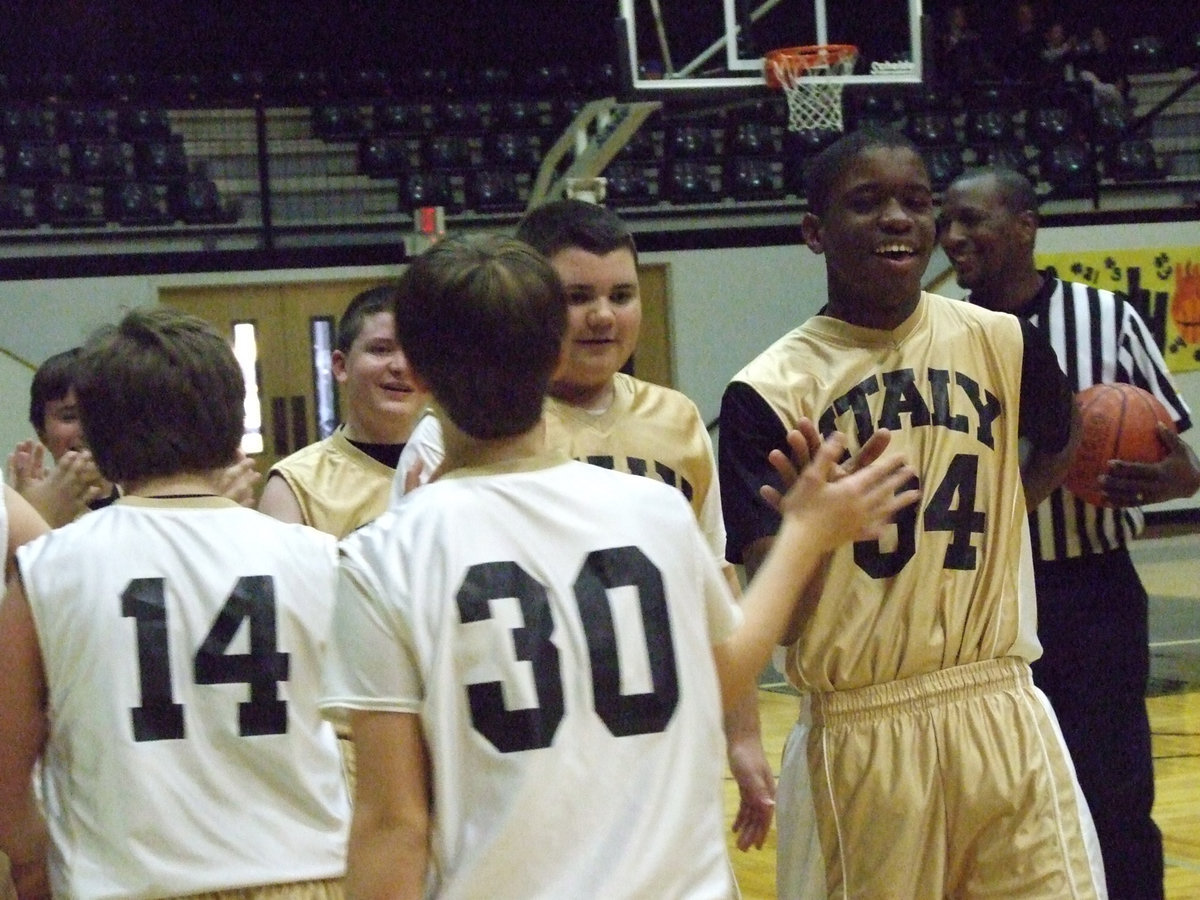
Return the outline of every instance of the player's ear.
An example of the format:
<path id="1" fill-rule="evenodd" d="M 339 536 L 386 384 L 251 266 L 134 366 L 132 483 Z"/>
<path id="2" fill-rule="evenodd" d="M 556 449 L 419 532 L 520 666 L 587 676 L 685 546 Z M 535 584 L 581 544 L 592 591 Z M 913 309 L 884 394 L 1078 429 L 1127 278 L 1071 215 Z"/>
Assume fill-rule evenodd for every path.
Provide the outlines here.
<path id="1" fill-rule="evenodd" d="M 1016 216 L 1016 227 L 1022 241 L 1029 246 L 1033 246 L 1035 241 L 1038 223 L 1036 212 L 1029 210 L 1024 210 Z"/>
<path id="2" fill-rule="evenodd" d="M 823 254 L 823 241 L 821 235 L 822 224 L 820 218 L 812 212 L 804 214 L 801 221 L 801 232 L 805 243 L 813 253 Z"/>
<path id="3" fill-rule="evenodd" d="M 331 371 L 337 381 L 341 382 L 345 380 L 346 374 L 346 353 L 338 349 L 334 349 L 331 354 Z"/>

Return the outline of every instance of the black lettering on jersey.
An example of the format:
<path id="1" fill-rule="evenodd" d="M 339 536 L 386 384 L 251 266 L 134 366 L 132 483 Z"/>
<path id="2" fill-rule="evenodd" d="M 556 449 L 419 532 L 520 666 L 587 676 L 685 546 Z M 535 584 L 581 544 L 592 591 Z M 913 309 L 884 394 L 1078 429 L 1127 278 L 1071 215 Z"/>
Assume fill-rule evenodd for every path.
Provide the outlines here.
<path id="1" fill-rule="evenodd" d="M 456 597 L 461 622 L 467 624 L 492 618 L 490 600 L 515 597 L 520 607 L 524 625 L 511 631 L 512 649 L 516 660 L 530 662 L 537 698 L 537 707 L 511 710 L 505 706 L 501 681 L 466 685 L 473 726 L 502 753 L 550 747 L 565 712 L 558 650 L 552 641 L 554 625 L 545 588 L 515 562 L 492 562 L 474 565 L 469 568 Z"/>
<path id="2" fill-rule="evenodd" d="M 979 418 L 979 423 L 976 436 L 979 441 L 989 448 L 994 448 L 993 423 L 999 416 L 1002 410 L 998 398 L 990 392 L 983 390 L 977 382 L 961 372 L 955 372 L 955 381 L 963 390 L 970 400 Z"/>
<path id="3" fill-rule="evenodd" d="M 622 736 L 660 732 L 665 729 L 678 703 L 679 691 L 669 616 L 663 585 L 658 570 L 639 548 L 628 546 L 597 551 L 588 555 L 574 586 L 588 644 L 596 711 L 613 735 Z M 616 629 L 606 591 L 620 586 L 633 586 L 637 589 L 652 679 L 652 692 L 633 695 L 621 694 L 619 658 L 616 643 Z"/>
<path id="4" fill-rule="evenodd" d="M 929 409 L 916 386 L 913 369 L 902 369 L 884 374 L 885 393 L 878 426 L 892 430 L 900 430 L 900 416 L 907 414 L 911 428 L 930 424 Z"/>
<path id="5" fill-rule="evenodd" d="M 278 696 L 278 683 L 289 679 L 290 655 L 277 650 L 276 608 L 273 579 L 269 576 L 248 576 L 239 579 L 194 658 L 194 676 L 196 684 L 244 683 L 250 686 L 250 700 L 239 704 L 239 733 L 243 736 L 287 733 L 287 705 Z M 243 654 L 229 653 L 229 646 L 244 621 L 248 623 L 250 652 Z"/>
<path id="6" fill-rule="evenodd" d="M 907 415 L 909 428 L 934 425 L 965 433 L 969 432 L 969 420 L 965 413 L 954 411 L 954 399 L 959 394 L 965 396 L 977 418 L 976 439 L 989 448 L 995 448 L 993 423 L 1003 413 L 999 399 L 973 379 L 961 372 L 953 372 L 953 382 L 961 390 L 953 391 L 950 385 L 950 372 L 942 369 L 928 369 L 929 400 L 922 394 L 912 369 L 901 369 L 882 373 L 864 380 L 833 401 L 817 420 L 820 434 L 827 435 L 839 429 L 838 422 L 847 412 L 852 412 L 855 437 L 860 446 L 866 442 L 878 427 L 899 430 L 904 423 L 902 416 Z M 881 381 L 884 386 L 884 394 L 878 421 L 872 419 L 868 398 L 879 392 Z"/>
<path id="7" fill-rule="evenodd" d="M 179 739 L 185 736 L 183 706 L 174 702 L 169 651 L 164 583 L 162 578 L 142 578 L 132 580 L 121 594 L 122 616 L 135 618 L 141 704 L 130 710 L 135 742 Z"/>
<path id="8" fill-rule="evenodd" d="M 574 583 L 574 596 L 588 647 L 594 710 L 615 737 L 662 732 L 666 728 L 678 703 L 679 685 L 669 616 L 661 573 L 640 549 L 630 546 L 594 551 L 588 555 Z M 491 619 L 491 599 L 516 598 L 525 624 L 512 629 L 513 658 L 531 663 L 538 705 L 531 709 L 507 710 L 500 682 L 466 684 L 472 724 L 499 752 L 506 753 L 550 747 L 564 715 L 564 694 L 560 655 L 552 640 L 555 626 L 546 588 L 514 561 L 475 564 L 468 569 L 456 598 L 461 621 L 465 624 Z M 622 695 L 617 636 L 607 591 L 622 586 L 636 587 L 652 682 L 651 693 Z"/>
<path id="9" fill-rule="evenodd" d="M 959 453 L 954 456 L 940 482 L 930 495 L 919 521 L 925 532 L 948 532 L 952 535 L 943 555 L 942 568 L 953 570 L 973 570 L 977 567 L 978 549 L 972 541 L 974 535 L 984 533 L 986 528 L 986 512 L 975 509 L 979 455 Z M 883 579 L 897 576 L 916 554 L 918 537 L 918 507 L 914 504 L 897 514 L 892 525 L 895 546 L 889 551 L 882 550 L 882 539 L 858 541 L 853 544 L 853 554 L 856 565 L 873 578 Z M 920 480 L 914 476 L 900 490 L 907 490 L 920 487 Z"/>
<path id="10" fill-rule="evenodd" d="M 621 471 L 638 476 L 648 476 L 650 462 L 644 458 L 624 456 L 624 469 L 618 467 L 616 457 L 605 455 L 597 455 L 579 458 L 584 462 L 604 469 Z M 662 482 L 679 490 L 690 503 L 694 493 L 694 488 L 687 479 L 682 477 L 669 466 L 659 461 L 653 461 L 654 471 Z"/>
<path id="11" fill-rule="evenodd" d="M 956 432 L 967 433 L 969 427 L 967 416 L 963 414 L 952 415 L 950 408 L 950 390 L 951 374 L 948 370 L 930 368 L 928 372 L 931 389 L 933 414 L 931 424 L 944 427 Z"/>
<path id="12" fill-rule="evenodd" d="M 827 435 L 838 429 L 836 424 L 837 420 L 848 411 L 852 411 L 856 435 L 859 445 L 865 443 L 874 432 L 875 428 L 867 397 L 879 392 L 878 378 L 872 376 L 852 388 L 842 396 L 834 400 L 830 407 L 820 416 L 818 425 L 821 435 Z"/>
<path id="13" fill-rule="evenodd" d="M 287 732 L 287 703 L 278 697 L 278 683 L 289 678 L 289 654 L 277 650 L 276 605 L 273 579 L 269 576 L 246 576 L 238 579 L 193 659 L 193 680 L 198 685 L 234 683 L 250 685 L 250 700 L 239 704 L 239 735 L 244 736 L 280 734 Z M 174 702 L 170 660 L 169 627 L 164 578 L 133 579 L 121 594 L 122 616 L 135 619 L 141 705 L 130 710 L 134 739 L 138 742 L 185 738 L 184 707 Z M 229 646 L 244 620 L 248 622 L 250 653 L 228 654 Z"/>

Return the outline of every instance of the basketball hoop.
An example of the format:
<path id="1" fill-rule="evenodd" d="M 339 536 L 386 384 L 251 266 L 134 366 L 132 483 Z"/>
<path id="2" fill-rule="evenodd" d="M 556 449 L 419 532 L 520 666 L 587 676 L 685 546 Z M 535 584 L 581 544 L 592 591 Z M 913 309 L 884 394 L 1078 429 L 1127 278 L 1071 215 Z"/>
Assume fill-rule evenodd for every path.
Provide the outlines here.
<path id="1" fill-rule="evenodd" d="M 844 84 L 838 82 L 831 83 L 824 77 L 852 74 L 859 50 L 854 45 L 834 44 L 780 48 L 766 53 L 764 75 L 768 87 L 784 90 L 789 110 L 788 128 L 793 131 L 820 130 L 843 131 L 842 93 Z"/>

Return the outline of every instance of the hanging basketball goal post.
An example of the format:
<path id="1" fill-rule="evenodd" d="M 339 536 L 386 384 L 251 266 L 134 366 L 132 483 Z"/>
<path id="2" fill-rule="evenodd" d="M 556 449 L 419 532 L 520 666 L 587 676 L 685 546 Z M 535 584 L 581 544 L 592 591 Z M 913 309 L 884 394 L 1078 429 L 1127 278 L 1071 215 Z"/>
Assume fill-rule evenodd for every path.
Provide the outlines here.
<path id="1" fill-rule="evenodd" d="M 858 47 L 847 44 L 830 44 L 781 48 L 766 52 L 764 60 L 764 78 L 768 87 L 784 91 L 788 107 L 788 128 L 793 131 L 824 130 L 842 131 L 844 127 L 842 97 L 844 82 L 833 80 L 828 76 L 843 76 L 852 73 L 858 56 Z"/>

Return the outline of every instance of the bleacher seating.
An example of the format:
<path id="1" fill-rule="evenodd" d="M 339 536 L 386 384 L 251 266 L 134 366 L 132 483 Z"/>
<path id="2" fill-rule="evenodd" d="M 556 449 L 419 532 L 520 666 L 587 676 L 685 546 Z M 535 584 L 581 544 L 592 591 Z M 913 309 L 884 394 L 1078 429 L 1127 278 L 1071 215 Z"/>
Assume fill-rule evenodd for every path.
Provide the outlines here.
<path id="1" fill-rule="evenodd" d="M 509 218 L 522 212 L 542 160 L 583 105 L 615 81 L 611 67 L 582 74 L 554 64 L 522 71 L 496 66 L 460 73 L 436 66 L 390 71 L 370 65 L 341 71 L 297 69 L 265 77 L 255 68 L 234 68 L 220 75 L 107 73 L 90 83 L 68 73 L 48 73 L 12 84 L 0 76 L 0 228 L 29 228 L 31 216 L 67 228 L 103 225 L 135 226 L 256 224 L 256 210 L 269 200 L 275 222 L 292 225 L 367 217 L 404 222 L 417 206 L 441 205 L 449 216 Z M 1045 198 L 1095 197 L 1096 192 L 1200 175 L 1199 111 L 1169 134 L 1157 124 L 1136 130 L 1134 119 L 1151 106 L 1148 83 L 1162 96 L 1179 78 L 1162 71 L 1161 43 L 1146 39 L 1133 78 L 1138 110 L 1093 106 L 1068 86 L 1047 95 L 1019 85 L 983 84 L 965 90 L 847 87 L 843 98 L 847 127 L 868 124 L 901 128 L 921 147 L 937 191 L 968 165 L 1001 163 L 1025 170 Z M 773 94 L 706 109 L 667 106 L 644 122 L 605 168 L 608 202 L 629 211 L 802 209 L 804 168 L 838 133 L 830 131 L 790 132 L 783 97 Z"/>

